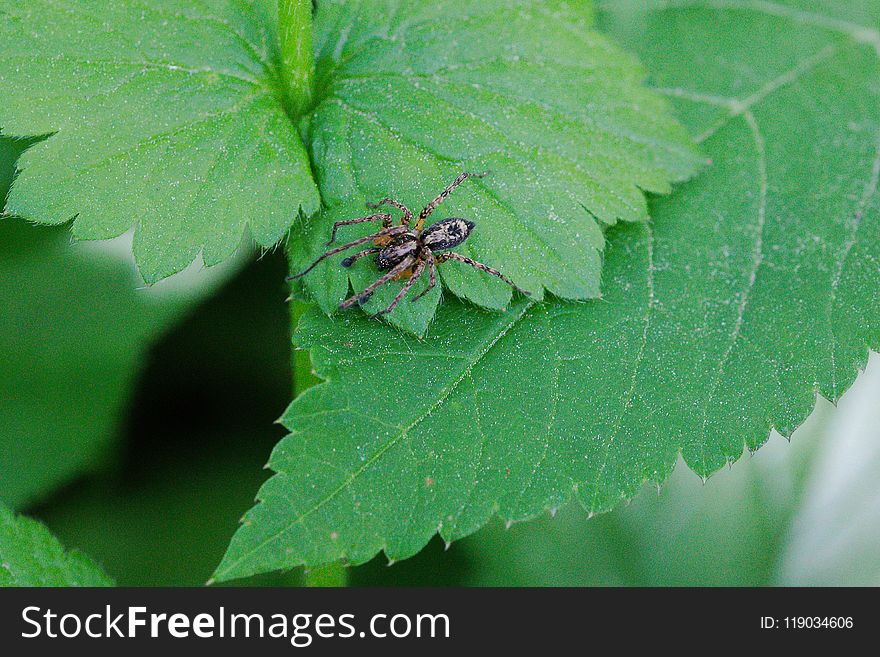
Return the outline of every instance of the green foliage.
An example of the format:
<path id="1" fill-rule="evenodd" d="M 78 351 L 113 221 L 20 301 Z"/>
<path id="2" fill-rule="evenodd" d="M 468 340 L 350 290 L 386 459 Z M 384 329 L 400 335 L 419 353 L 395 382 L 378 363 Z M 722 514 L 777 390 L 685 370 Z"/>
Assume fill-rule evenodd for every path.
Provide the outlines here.
<path id="1" fill-rule="evenodd" d="M 0 409 L 0 500 L 16 508 L 38 500 L 75 476 L 99 468 L 111 454 L 117 424 L 147 346 L 176 313 L 173 304 L 155 304 L 136 290 L 136 274 L 128 264 L 108 255 L 80 248 L 72 248 L 66 230 L 30 227 L 18 219 L 0 218 Z"/>
<path id="2" fill-rule="evenodd" d="M 0 316 L 0 482 L 0 500 L 16 508 L 44 500 L 46 495 L 79 475 L 93 472 L 114 458 L 118 426 L 145 353 L 156 337 L 198 300 L 214 289 L 248 254 L 243 253 L 208 273 L 190 272 L 149 290 L 139 289 L 139 279 L 123 243 L 101 245 L 71 244 L 67 229 L 31 226 L 20 220 L 0 216 L 0 297 L 3 301 Z M 14 140 L 0 135 L 0 198 L 4 198 L 13 178 L 16 159 L 34 140 Z"/>
<path id="3" fill-rule="evenodd" d="M 47 225 L 73 221 L 73 236 L 83 239 L 113 238 L 136 226 L 135 254 L 144 278 L 150 283 L 181 270 L 200 253 L 209 266 L 229 257 L 238 246 L 246 229 L 265 248 L 278 242 L 302 210 L 311 214 L 320 204 L 305 148 L 280 99 L 277 6 L 272 0 L 243 3 L 232 0 L 121 3 L 109 0 L 69 5 L 41 0 L 27 3 L 0 1 L 0 87 L 5 91 L 0 110 L 0 125 L 6 134 L 56 133 L 23 156 L 21 173 L 8 201 L 12 213 Z"/>
<path id="4" fill-rule="evenodd" d="M 580 6 L 558 1 L 524 5 L 506 0 L 423 2 L 328 1 L 317 4 L 316 41 L 319 97 L 309 127 L 310 148 L 324 203 L 332 207 L 311 223 L 305 241 L 291 244 L 292 266 L 298 272 L 324 251 L 332 221 L 369 214 L 363 203 L 392 196 L 417 213 L 462 171 L 492 171 L 488 178 L 467 181 L 432 217 L 463 216 L 473 219 L 478 227 L 460 252 L 502 270 L 519 285 L 541 297 L 544 288 L 561 298 L 578 299 L 598 297 L 604 227 L 622 221 L 642 222 L 648 217 L 642 190 L 666 194 L 670 181 L 689 177 L 701 161 L 683 130 L 672 119 L 664 99 L 642 88 L 645 72 L 639 63 L 590 28 L 590 13 Z M 334 257 L 304 279 L 306 288 L 328 314 L 348 295 L 349 279 L 359 290 L 378 276 L 375 267 L 365 259 L 349 274 Z M 440 272 L 446 289 L 483 307 L 502 309 L 511 301 L 510 287 L 458 263 L 445 263 Z M 438 289 L 415 305 L 405 303 L 388 320 L 421 335 L 433 316 L 440 296 Z M 367 307 L 372 312 L 386 306 L 401 285 L 390 285 L 376 293 Z M 375 224 L 342 230 L 339 236 L 360 236 L 376 230 Z"/>
<path id="5" fill-rule="evenodd" d="M 813 0 L 625 0 L 604 3 L 598 26 L 650 65 L 651 74 L 595 29 L 588 3 L 321 1 L 313 30 L 308 0 L 34 3 L 0 2 L 0 126 L 8 134 L 45 134 L 24 156 L 9 208 L 41 224 L 71 223 L 75 238 L 110 238 L 136 227 L 135 252 L 148 283 L 180 270 L 201 253 L 209 265 L 225 260 L 248 232 L 267 248 L 297 224 L 287 248 L 296 269 L 321 252 L 332 220 L 364 214 L 364 201 L 394 195 L 417 210 L 463 168 L 494 173 L 459 189 L 436 216 L 465 215 L 479 224 L 464 252 L 503 270 L 538 295 L 512 300 L 506 286 L 451 263 L 442 270 L 443 284 L 455 297 L 438 310 L 439 290 L 419 304 L 404 304 L 389 327 L 354 313 L 328 318 L 351 284 L 360 288 L 377 274 L 367 260 L 348 273 L 329 261 L 302 283 L 320 308 L 291 307 L 297 321 L 296 391 L 312 384 L 308 352 L 323 382 L 302 393 L 281 420 L 291 434 L 276 446 L 269 464 L 274 471 L 215 572 L 219 581 L 306 564 L 314 582 L 338 581 L 344 563 L 412 556 L 436 534 L 448 542 L 488 529 L 461 547 L 469 583 L 705 583 L 714 566 L 724 574 L 710 583 L 862 582 L 875 575 L 875 524 L 853 500 L 871 499 L 870 476 L 848 490 L 839 482 L 846 460 L 859 459 L 865 474 L 875 453 L 846 443 L 827 448 L 809 477 L 821 495 L 804 496 L 805 473 L 739 463 L 735 489 L 719 495 L 681 467 L 670 485 L 677 498 L 643 496 L 627 509 L 589 522 L 576 510 L 508 532 L 501 528 L 560 508 L 571 500 L 599 513 L 664 480 L 681 457 L 702 478 L 762 445 L 772 427 L 789 436 L 820 395 L 837 400 L 880 340 L 880 11 L 876 2 L 820 3 Z M 71 247 L 66 229 L 37 228 L 3 216 L 0 227 L 0 498 L 19 509 L 117 457 L 111 439 L 145 348 L 181 305 L 138 290 L 134 270 L 120 259 L 82 244 Z M 57 497 L 39 511 L 70 544 L 87 545 L 126 583 L 204 582 L 261 471 L 264 435 L 229 424 L 236 411 L 210 383 L 221 380 L 236 401 L 278 413 L 265 379 L 290 390 L 279 266 L 226 310 L 206 318 L 223 346 L 212 354 L 216 377 L 188 371 L 224 432 L 204 431 L 207 445 L 226 437 L 229 449 L 212 458 L 195 442 L 162 464 L 129 455 L 143 465 Z M 38 524 L 0 509 L 0 584 L 110 583 L 89 560 L 65 552 Z M 701 161 L 670 114 L 672 106 L 713 163 L 706 174 L 665 198 L 643 198 L 689 176 Z M 28 143 L 0 139 L 0 196 L 5 197 L 16 156 Z M 191 332 L 174 362 L 179 377 L 210 330 Z M 253 386 L 225 378 L 237 355 Z M 854 530 L 839 509 L 850 509 L 869 530 Z M 268 307 L 282 330 L 263 334 Z M 396 291 L 390 285 L 367 306 L 374 310 Z M 242 335 L 253 337 L 257 350 L 242 349 Z M 157 376 L 171 400 L 178 390 Z M 175 445 L 198 433 L 185 427 Z M 257 288 L 268 305 L 251 305 Z"/>
<path id="6" fill-rule="evenodd" d="M 875 494 L 880 465 L 880 358 L 874 353 L 866 371 L 842 398 L 837 409 L 820 398 L 813 415 L 792 435 L 790 443 L 776 434 L 752 457 L 743 459 L 703 482 L 680 462 L 661 489 L 647 484 L 631 503 L 590 519 L 574 504 L 556 513 L 507 528 L 497 520 L 446 550 L 441 541 L 434 541 L 417 556 L 389 568 L 382 557 L 350 571 L 352 586 L 401 586 L 446 584 L 460 586 L 714 586 L 871 585 L 880 581 L 880 556 L 877 552 L 880 513 Z"/>
<path id="7" fill-rule="evenodd" d="M 766 442 L 771 427 L 788 436 L 812 408 L 817 392 L 836 400 L 864 365 L 869 348 L 880 348 L 880 216 L 876 191 L 880 169 L 880 38 L 876 30 L 840 13 L 824 16 L 798 9 L 796 4 L 655 2 L 628 7 L 610 2 L 600 22 L 652 64 L 653 82 L 672 98 L 714 164 L 708 172 L 670 197 L 653 202 L 651 223 L 614 227 L 603 272 L 604 300 L 586 303 L 518 301 L 507 313 L 484 313 L 457 303 L 443 304 L 429 338 L 421 342 L 356 316 L 333 321 L 315 312 L 305 318 L 297 335 L 298 344 L 310 348 L 318 374 L 328 381 L 299 396 L 283 419 L 292 434 L 277 446 L 269 463 L 277 474 L 265 484 L 217 571 L 218 578 L 343 559 L 361 563 L 383 549 L 394 560 L 415 554 L 436 531 L 448 542 L 474 532 L 495 514 L 512 521 L 528 519 L 575 496 L 589 512 L 607 511 L 647 481 L 661 482 L 679 455 L 702 477 Z"/>
<path id="8" fill-rule="evenodd" d="M 91 559 L 75 550 L 66 552 L 56 538 L 39 522 L 17 515 L 0 503 L 0 587 L 9 586 L 113 586 L 112 582 Z"/>
<path id="9" fill-rule="evenodd" d="M 70 6 L 51 2 L 0 2 L 0 88 L 7 90 L 0 121 L 7 134 L 53 134 L 26 154 L 8 204 L 13 213 L 44 224 L 72 223 L 75 238 L 112 238 L 135 226 L 135 256 L 148 283 L 181 270 L 200 253 L 208 266 L 225 260 L 237 247 L 246 228 L 262 247 L 274 246 L 303 211 L 308 216 L 318 208 L 319 196 L 298 127 L 304 129 L 324 203 L 362 215 L 364 199 L 395 195 L 415 206 L 428 201 L 463 168 L 493 169 L 493 178 L 474 184 L 444 209 L 474 216 L 481 226 L 464 251 L 502 268 L 524 287 L 569 298 L 598 297 L 603 238 L 600 226 L 648 219 L 642 190 L 667 193 L 670 181 L 690 176 L 699 161 L 682 128 L 670 118 L 667 101 L 641 87 L 645 72 L 638 63 L 589 28 L 589 12 L 557 1 L 528 7 L 505 0 L 486 2 L 321 2 L 316 20 L 317 71 L 312 56 L 310 1 L 120 3 L 105 1 Z M 502 308 L 510 299 L 510 289 L 451 263 L 443 276 L 450 291 L 487 307 Z M 345 296 L 349 280 L 336 261 L 307 284 L 326 310 Z M 436 306 L 440 293 L 394 317 L 397 323 L 422 333 Z M 326 240 L 330 212 L 312 224 L 310 246 Z M 358 267 L 354 283 L 361 285 L 372 273 Z M 295 237 L 294 254 L 313 255 Z"/>
<path id="10" fill-rule="evenodd" d="M 106 481 L 72 491 L 43 512 L 45 521 L 62 540 L 78 546 L 100 560 L 106 571 L 122 586 L 203 586 L 223 553 L 243 506 L 252 500 L 254 487 L 262 480 L 261 464 L 265 456 L 252 449 L 242 450 L 242 444 L 264 445 L 263 435 L 255 432 L 229 435 L 213 432 L 208 436 L 179 435 L 178 440 L 182 442 L 206 438 L 203 449 L 196 454 L 192 451 L 170 458 L 166 455 L 150 454 L 150 470 L 132 477 Z M 284 576 L 275 576 L 250 583 L 269 585 L 291 584 L 297 580 Z"/>
<path id="11" fill-rule="evenodd" d="M 222 555 L 244 509 L 252 502 L 255 490 L 266 477 L 263 467 L 269 450 L 284 432 L 272 423 L 289 398 L 291 389 L 289 322 L 282 283 L 287 264 L 278 252 L 254 261 L 170 331 L 151 350 L 148 366 L 143 370 L 132 399 L 123 454 L 105 472 L 69 487 L 38 508 L 39 516 L 65 544 L 74 545 L 93 556 L 120 586 L 204 586 Z M 238 581 L 249 584 L 291 585 L 297 579 L 287 574 Z"/>

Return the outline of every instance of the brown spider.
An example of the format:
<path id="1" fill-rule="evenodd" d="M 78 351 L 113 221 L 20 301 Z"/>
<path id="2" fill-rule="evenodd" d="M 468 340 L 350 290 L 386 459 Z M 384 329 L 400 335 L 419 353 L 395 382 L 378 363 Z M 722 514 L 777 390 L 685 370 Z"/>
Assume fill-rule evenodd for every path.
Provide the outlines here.
<path id="1" fill-rule="evenodd" d="M 328 245 L 334 243 L 338 227 L 373 221 L 382 221 L 383 228 L 377 232 L 327 251 L 302 272 L 288 278 L 288 280 L 304 276 L 323 260 L 352 247 L 372 241 L 374 246 L 341 260 L 342 267 L 349 267 L 362 257 L 376 253 L 377 267 L 385 273 L 361 292 L 340 303 L 340 309 L 346 309 L 357 303 L 364 304 L 377 288 L 392 280 L 405 280 L 406 282 L 390 304 L 372 317 L 391 313 L 428 267 L 429 269 L 429 286 L 411 301 L 417 301 L 436 286 L 436 266 L 448 260 L 455 260 L 497 277 L 524 294 L 530 295 L 498 271 L 457 253 L 447 252 L 435 256 L 433 252 L 456 247 L 465 241 L 474 227 L 474 222 L 459 218 L 444 219 L 424 230 L 425 221 L 450 193 L 469 177 L 483 178 L 490 172 L 479 174 L 465 172 L 461 174 L 421 211 L 411 231 L 412 212 L 401 203 L 389 198 L 366 205 L 374 210 L 386 204 L 404 212 L 399 226 L 392 226 L 392 216 L 387 213 L 379 213 L 363 217 L 335 222 Z"/>

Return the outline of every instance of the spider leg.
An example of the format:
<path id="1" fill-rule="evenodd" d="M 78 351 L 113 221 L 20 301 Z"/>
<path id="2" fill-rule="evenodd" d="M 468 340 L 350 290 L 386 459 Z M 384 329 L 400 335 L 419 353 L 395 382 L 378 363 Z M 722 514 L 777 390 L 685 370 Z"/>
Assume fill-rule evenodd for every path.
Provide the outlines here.
<path id="1" fill-rule="evenodd" d="M 392 312 L 407 293 L 422 275 L 428 262 L 427 260 L 421 260 L 414 270 L 412 275 L 407 281 L 389 305 L 385 309 L 376 313 L 371 317 L 375 318 Z"/>
<path id="2" fill-rule="evenodd" d="M 427 294 L 436 286 L 437 274 L 436 262 L 432 254 L 429 261 L 429 284 L 427 288 L 412 299 L 411 302 L 415 302 Z"/>
<path id="3" fill-rule="evenodd" d="M 530 297 L 531 293 L 519 287 L 509 279 L 498 271 L 472 259 L 453 252 L 447 252 L 437 256 L 436 261 L 439 264 L 448 260 L 455 260 L 469 265 L 479 270 L 499 278 L 518 291 Z"/>
<path id="4" fill-rule="evenodd" d="M 383 249 L 379 248 L 371 248 L 359 252 L 342 260 L 340 264 L 343 267 L 351 267 L 355 262 L 361 258 L 371 254 L 377 253 Z"/>
<path id="5" fill-rule="evenodd" d="M 467 179 L 471 177 L 481 178 L 489 175 L 489 171 L 482 173 L 470 173 L 466 172 L 462 173 L 422 210 L 416 222 L 415 227 L 416 233 L 423 230 L 425 221 L 428 217 L 443 201 L 447 196 Z"/>
<path id="6" fill-rule="evenodd" d="M 402 224 L 408 227 L 413 219 L 413 213 L 403 204 L 390 198 L 385 198 L 376 203 L 367 203 L 366 206 L 372 209 L 376 209 L 383 205 L 388 205 L 397 209 L 403 212 L 404 216 L 401 221 Z"/>
<path id="7" fill-rule="evenodd" d="M 338 221 L 334 223 L 330 240 L 327 243 L 328 246 L 335 241 L 337 231 L 340 227 L 372 221 L 377 221 L 381 220 L 385 229 L 392 225 L 392 218 L 390 214 L 384 213 L 378 213 L 369 216 L 346 220 Z"/>
<path id="8" fill-rule="evenodd" d="M 408 256 L 378 279 L 360 292 L 342 302 L 339 307 L 343 310 L 347 309 L 356 303 L 364 303 L 372 294 L 377 288 L 391 280 L 411 266 L 415 261 L 414 256 Z"/>
<path id="9" fill-rule="evenodd" d="M 368 242 L 380 237 L 394 235 L 407 231 L 406 227 L 402 226 L 395 226 L 393 227 L 385 228 L 375 233 L 359 239 L 350 242 L 330 250 L 326 252 L 322 255 L 305 270 L 295 275 L 287 277 L 287 280 L 295 279 L 303 276 L 308 273 L 323 260 L 336 254 L 346 250 L 354 246 Z"/>

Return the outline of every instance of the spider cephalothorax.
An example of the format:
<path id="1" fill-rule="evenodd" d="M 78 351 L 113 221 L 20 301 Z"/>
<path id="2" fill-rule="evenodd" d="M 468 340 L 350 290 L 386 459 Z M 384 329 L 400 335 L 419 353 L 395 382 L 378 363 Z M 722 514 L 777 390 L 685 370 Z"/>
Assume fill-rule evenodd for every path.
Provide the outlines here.
<path id="1" fill-rule="evenodd" d="M 305 270 L 290 278 L 297 278 L 305 275 L 326 258 L 358 245 L 372 242 L 373 246 L 341 260 L 342 266 L 349 267 L 362 257 L 375 254 L 378 268 L 385 273 L 361 292 L 342 302 L 339 307 L 346 309 L 357 303 L 364 303 L 378 287 L 392 280 L 407 280 L 390 305 L 376 315 L 390 313 L 428 268 L 429 274 L 429 286 L 411 301 L 416 301 L 436 286 L 436 266 L 448 260 L 455 260 L 497 277 L 524 294 L 529 294 L 496 270 L 457 253 L 445 252 L 435 256 L 435 252 L 454 248 L 466 240 L 475 226 L 474 222 L 459 218 L 444 219 L 425 229 L 425 221 L 450 193 L 469 177 L 483 178 L 486 174 L 462 173 L 421 211 L 412 228 L 413 214 L 406 206 L 388 197 L 367 207 L 376 209 L 386 204 L 403 212 L 400 224 L 394 227 L 391 214 L 379 213 L 354 219 L 338 221 L 334 224 L 329 244 L 333 243 L 337 231 L 341 226 L 381 220 L 383 228 L 377 232 L 327 251 Z"/>

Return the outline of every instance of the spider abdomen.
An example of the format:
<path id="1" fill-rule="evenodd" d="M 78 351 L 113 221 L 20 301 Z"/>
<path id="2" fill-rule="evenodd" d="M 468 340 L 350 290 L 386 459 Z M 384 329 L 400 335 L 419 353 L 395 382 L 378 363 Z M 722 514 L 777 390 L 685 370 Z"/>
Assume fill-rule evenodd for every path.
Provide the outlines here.
<path id="1" fill-rule="evenodd" d="M 408 233 L 394 239 L 391 243 L 386 246 L 377 254 L 376 259 L 377 265 L 380 270 L 386 270 L 393 267 L 407 257 L 414 254 L 418 248 L 418 243 L 414 235 Z"/>
<path id="2" fill-rule="evenodd" d="M 459 218 L 448 218 L 433 225 L 422 234 L 422 242 L 428 248 L 435 251 L 452 248 L 459 245 L 465 241 L 474 227 L 475 223 Z"/>

